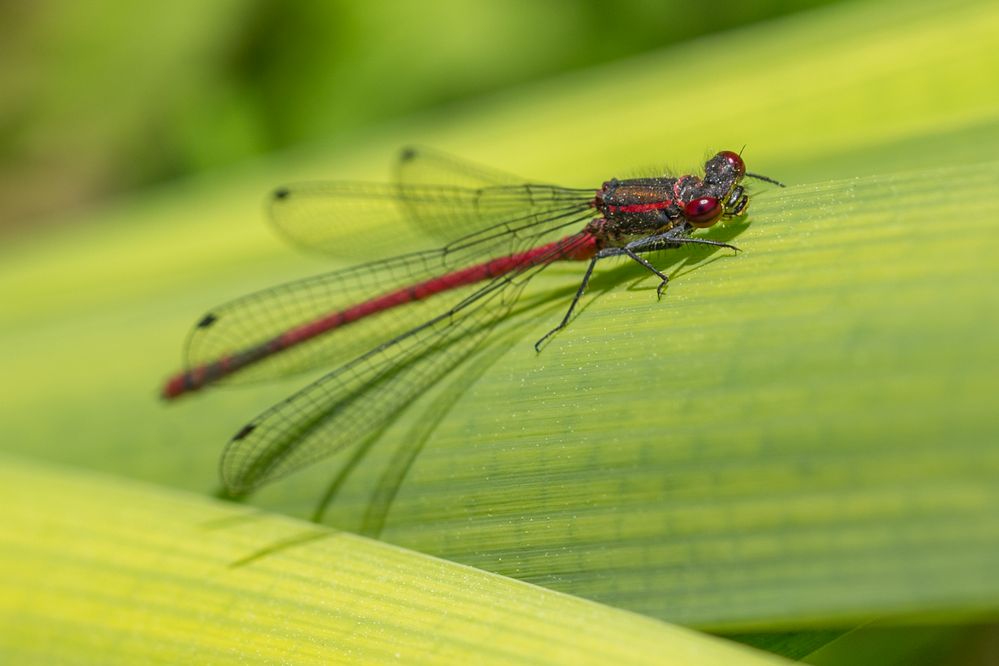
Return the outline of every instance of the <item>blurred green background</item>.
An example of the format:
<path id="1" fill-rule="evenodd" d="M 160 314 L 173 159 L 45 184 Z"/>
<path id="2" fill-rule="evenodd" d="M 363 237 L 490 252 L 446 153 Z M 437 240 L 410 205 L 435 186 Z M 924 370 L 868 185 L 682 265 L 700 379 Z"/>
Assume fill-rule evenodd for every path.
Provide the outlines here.
<path id="1" fill-rule="evenodd" d="M 61 210 L 89 205 L 116 194 L 207 169 L 215 169 L 296 145 L 321 142 L 329 151 L 357 139 L 359 131 L 423 110 L 438 109 L 513 85 L 612 61 L 674 43 L 821 4 L 821 0 L 749 3 L 727 1 L 704 6 L 674 1 L 628 0 L 609 5 L 595 0 L 383 2 L 181 1 L 148 6 L 103 0 L 85 3 L 4 3 L 0 8 L 0 204 L 3 226 L 40 224 Z"/>
<path id="2" fill-rule="evenodd" d="M 616 268 L 596 278 L 591 305 L 544 355 L 527 353 L 577 284 L 579 267 L 554 267 L 535 281 L 538 306 L 474 363 L 406 413 L 356 470 L 327 515 L 328 522 L 400 545 L 670 621 L 721 632 L 815 664 L 992 663 L 999 562 L 997 412 L 999 282 L 991 254 L 999 226 L 999 54 L 992 45 L 999 14 L 992 2 L 819 2 L 506 2 L 369 3 L 179 2 L 146 7 L 117 2 L 0 4 L 0 362 L 0 444 L 3 454 L 44 463 L 56 474 L 98 473 L 206 495 L 214 489 L 219 448 L 244 420 L 303 384 L 304 378 L 204 395 L 167 407 L 155 400 L 159 381 L 176 367 L 184 334 L 205 309 L 241 294 L 338 265 L 284 248 L 267 227 L 261 204 L 271 187 L 303 178 L 387 178 L 395 149 L 408 142 L 424 143 L 529 177 L 576 186 L 661 168 L 696 169 L 707 151 L 744 145 L 750 168 L 790 182 L 787 191 L 762 190 L 752 204 L 750 224 L 711 232 L 736 236 L 745 254 L 732 259 L 677 252 L 669 296 L 656 305 L 642 273 Z M 337 467 L 320 465 L 264 490 L 254 504 L 307 518 Z M 398 450 L 424 446 L 404 480 L 391 474 Z M 47 496 L 56 487 L 40 476 L 36 492 L 69 509 L 87 498 Z M 355 248 L 371 231 L 361 220 L 342 231 Z M 426 425 L 435 407 L 448 417 Z M 877 620 L 894 626 L 854 630 Z"/>

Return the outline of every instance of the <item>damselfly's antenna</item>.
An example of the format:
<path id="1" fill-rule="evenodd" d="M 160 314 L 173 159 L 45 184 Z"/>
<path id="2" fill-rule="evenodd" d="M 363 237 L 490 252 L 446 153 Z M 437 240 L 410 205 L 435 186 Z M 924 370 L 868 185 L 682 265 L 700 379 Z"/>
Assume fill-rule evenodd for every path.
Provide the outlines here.
<path id="1" fill-rule="evenodd" d="M 774 184 L 781 187 L 786 187 L 784 184 L 774 179 L 765 176 L 747 172 L 743 175 L 749 177 Z"/>

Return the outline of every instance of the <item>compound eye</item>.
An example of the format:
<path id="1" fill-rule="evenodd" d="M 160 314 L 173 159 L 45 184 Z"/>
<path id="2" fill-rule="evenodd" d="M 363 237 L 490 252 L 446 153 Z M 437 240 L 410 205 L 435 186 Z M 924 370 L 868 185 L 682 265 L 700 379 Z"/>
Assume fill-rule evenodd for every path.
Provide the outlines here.
<path id="1" fill-rule="evenodd" d="M 723 151 L 718 154 L 733 168 L 738 178 L 742 178 L 746 172 L 746 168 L 741 156 L 734 152 L 730 151 Z"/>
<path id="2" fill-rule="evenodd" d="M 714 197 L 702 197 L 689 201 L 684 207 L 683 214 L 687 221 L 695 227 L 702 228 L 710 227 L 714 224 L 721 218 L 724 211 L 723 207 L 718 199 Z"/>

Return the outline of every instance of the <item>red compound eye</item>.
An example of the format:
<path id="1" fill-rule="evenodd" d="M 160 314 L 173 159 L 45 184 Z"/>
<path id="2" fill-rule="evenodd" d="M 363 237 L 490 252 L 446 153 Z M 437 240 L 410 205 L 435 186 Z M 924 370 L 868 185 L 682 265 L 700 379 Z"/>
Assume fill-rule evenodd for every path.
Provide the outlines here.
<path id="1" fill-rule="evenodd" d="M 685 204 L 683 213 L 685 218 L 694 226 L 698 228 L 704 228 L 709 227 L 716 223 L 721 217 L 724 211 L 722 206 L 718 199 L 714 197 L 702 197 L 697 199 L 692 200 Z"/>
<path id="2" fill-rule="evenodd" d="M 723 151 L 718 154 L 723 157 L 728 164 L 733 168 L 736 173 L 738 178 L 740 178 L 744 176 L 746 172 L 745 164 L 740 155 L 731 151 Z"/>

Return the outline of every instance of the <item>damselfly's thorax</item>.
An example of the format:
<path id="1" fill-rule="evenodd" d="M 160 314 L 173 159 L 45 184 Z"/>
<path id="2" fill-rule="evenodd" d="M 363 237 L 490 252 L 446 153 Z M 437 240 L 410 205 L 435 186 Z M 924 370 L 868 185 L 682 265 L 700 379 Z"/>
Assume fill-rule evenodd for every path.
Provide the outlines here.
<path id="1" fill-rule="evenodd" d="M 704 176 L 685 175 L 676 178 L 666 177 L 607 181 L 595 195 L 593 205 L 603 216 L 606 228 L 622 236 L 667 230 L 683 222 L 699 228 L 710 227 L 724 217 L 742 214 L 748 205 L 748 197 L 739 183 L 746 174 L 744 163 L 739 155 L 730 151 L 722 151 L 706 162 Z"/>

